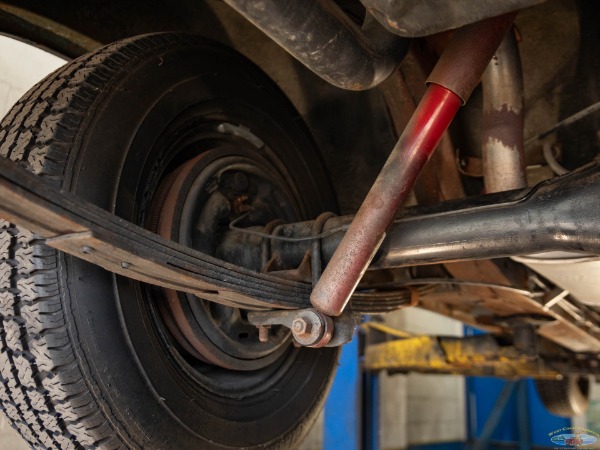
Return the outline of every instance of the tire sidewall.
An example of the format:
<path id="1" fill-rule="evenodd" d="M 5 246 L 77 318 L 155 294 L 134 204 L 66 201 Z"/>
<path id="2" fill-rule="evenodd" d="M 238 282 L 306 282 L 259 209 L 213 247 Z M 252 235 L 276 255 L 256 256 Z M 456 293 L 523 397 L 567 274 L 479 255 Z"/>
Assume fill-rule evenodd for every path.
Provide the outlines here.
<path id="1" fill-rule="evenodd" d="M 276 155 L 257 149 L 261 156 L 274 162 L 298 189 L 298 197 L 304 199 L 303 212 L 307 218 L 334 207 L 324 175 L 310 139 L 291 107 L 261 73 L 246 61 L 224 48 L 194 40 L 195 44 L 172 47 L 134 64 L 107 83 L 107 88 L 90 109 L 86 124 L 76 138 L 74 149 L 68 160 L 64 186 L 78 196 L 130 220 L 140 220 L 139 200 L 145 196 L 143 180 L 157 178 L 146 170 L 153 165 L 149 158 L 162 159 L 155 148 L 162 130 L 183 111 L 219 100 L 225 107 L 213 114 L 244 122 L 242 116 L 253 110 L 252 125 L 260 134 L 270 129 L 280 150 L 282 141 L 288 140 L 282 154 Z M 279 388 L 286 388 L 287 406 L 279 399 L 280 409 L 269 410 L 268 405 L 255 404 L 256 418 L 241 423 L 228 418 L 231 402 L 224 402 L 221 413 L 206 414 L 205 406 L 210 400 L 206 393 L 189 383 L 189 376 L 164 348 L 161 332 L 144 302 L 143 286 L 67 256 L 63 268 L 65 273 L 63 290 L 70 300 L 82 351 L 99 397 L 104 399 L 123 426 L 144 448 L 210 448 L 212 440 L 236 447 L 272 446 L 298 438 L 298 422 L 312 421 L 330 382 L 337 358 L 335 349 L 316 351 L 308 348 L 298 360 L 301 368 Z M 265 442 L 256 442 L 257 436 L 268 436 Z"/>

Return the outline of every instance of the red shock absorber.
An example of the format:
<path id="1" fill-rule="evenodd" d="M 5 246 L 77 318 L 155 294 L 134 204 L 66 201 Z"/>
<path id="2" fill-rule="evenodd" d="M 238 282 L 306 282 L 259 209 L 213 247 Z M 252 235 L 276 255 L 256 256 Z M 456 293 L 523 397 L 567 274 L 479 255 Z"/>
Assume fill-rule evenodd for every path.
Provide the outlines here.
<path id="1" fill-rule="evenodd" d="M 392 223 L 398 209 L 406 199 L 417 177 L 430 157 L 459 108 L 467 99 L 479 81 L 487 65 L 517 13 L 511 13 L 464 27 L 456 32 L 429 78 L 429 87 L 352 222 L 344 237 L 311 294 L 311 302 L 316 309 L 330 316 L 340 315 L 383 240 L 387 229 Z"/>

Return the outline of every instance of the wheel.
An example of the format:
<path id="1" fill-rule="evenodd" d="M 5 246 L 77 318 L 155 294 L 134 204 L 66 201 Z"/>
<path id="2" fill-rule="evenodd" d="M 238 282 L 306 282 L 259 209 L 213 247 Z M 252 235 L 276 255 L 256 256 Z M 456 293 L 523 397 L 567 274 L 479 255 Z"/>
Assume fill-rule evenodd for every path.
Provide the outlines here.
<path id="1" fill-rule="evenodd" d="M 590 389 L 590 385 L 589 378 L 585 376 L 567 376 L 560 380 L 536 380 L 535 383 L 537 391 L 544 406 L 551 413 L 558 416 L 567 417 L 578 416 L 584 414 L 588 408 Z"/>
<path id="2" fill-rule="evenodd" d="M 217 304 L 123 278 L 48 248 L 33 234 L 4 221 L 0 223 L 1 402 L 4 413 L 32 446 L 66 449 L 78 447 L 168 449 L 229 448 L 293 448 L 309 429 L 322 406 L 337 363 L 338 350 L 295 348 L 286 329 L 273 327 L 267 343 L 258 342 L 257 331 L 246 322 L 246 310 Z M 264 225 L 273 220 L 304 220 L 336 207 L 328 180 L 311 138 L 289 103 L 267 77 L 243 57 L 215 43 L 181 34 L 153 34 L 120 41 L 65 65 L 29 91 L 10 112 L 0 125 L 0 154 L 17 162 L 51 183 L 164 236 L 211 254 L 217 252 L 219 236 L 231 220 L 245 214 L 242 226 Z M 239 255 L 219 255 L 241 265 Z"/>

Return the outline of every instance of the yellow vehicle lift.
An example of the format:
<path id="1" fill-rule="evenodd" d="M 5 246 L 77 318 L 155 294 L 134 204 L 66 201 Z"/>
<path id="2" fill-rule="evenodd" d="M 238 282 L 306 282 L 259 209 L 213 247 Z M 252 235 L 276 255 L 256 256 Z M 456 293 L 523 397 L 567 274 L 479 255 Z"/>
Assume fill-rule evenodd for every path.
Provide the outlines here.
<path id="1" fill-rule="evenodd" d="M 493 376 L 507 378 L 532 377 L 537 378 L 558 379 L 562 378 L 562 374 L 546 362 L 541 356 L 519 349 L 513 345 L 503 345 L 492 335 L 486 334 L 464 337 L 432 336 L 422 335 L 416 336 L 373 322 L 362 325 L 370 331 L 381 333 L 389 340 L 380 343 L 368 344 L 365 349 L 364 369 L 374 371 L 385 370 L 399 372 L 443 373 L 476 376 Z"/>

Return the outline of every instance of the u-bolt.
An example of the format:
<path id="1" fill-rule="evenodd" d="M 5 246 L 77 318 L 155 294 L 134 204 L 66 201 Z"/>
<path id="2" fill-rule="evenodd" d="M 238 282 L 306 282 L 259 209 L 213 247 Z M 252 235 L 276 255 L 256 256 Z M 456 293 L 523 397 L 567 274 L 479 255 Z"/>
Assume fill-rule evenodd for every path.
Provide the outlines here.
<path id="1" fill-rule="evenodd" d="M 330 316 L 340 316 L 362 276 L 382 243 L 387 229 L 391 224 L 398 209 L 406 199 L 424 165 L 429 159 L 460 106 L 464 104 L 478 83 L 485 69 L 517 14 L 510 13 L 464 27 L 456 31 L 428 79 L 428 88 L 392 152 L 311 294 L 311 304 L 318 310 Z"/>

